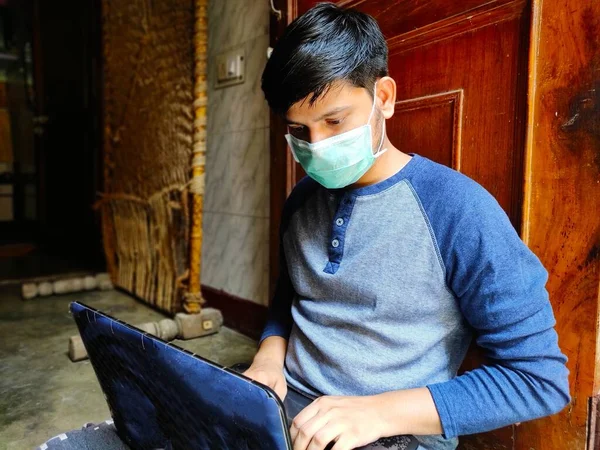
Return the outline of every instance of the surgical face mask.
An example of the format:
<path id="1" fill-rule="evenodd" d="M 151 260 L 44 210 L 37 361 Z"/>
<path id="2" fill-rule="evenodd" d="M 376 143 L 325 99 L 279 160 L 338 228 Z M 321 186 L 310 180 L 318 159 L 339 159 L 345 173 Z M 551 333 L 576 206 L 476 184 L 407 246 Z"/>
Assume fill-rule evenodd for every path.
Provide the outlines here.
<path id="1" fill-rule="evenodd" d="M 382 120 L 382 137 L 377 151 L 373 152 L 372 133 L 370 122 L 375 110 L 376 92 L 376 83 L 375 85 L 373 106 L 367 124 L 351 130 L 314 143 L 310 143 L 299 139 L 288 133 L 285 136 L 295 159 L 303 168 L 308 175 L 325 187 L 331 189 L 343 188 L 356 182 L 371 168 L 377 158 L 388 149 L 381 150 L 385 135 L 385 120 Z"/>

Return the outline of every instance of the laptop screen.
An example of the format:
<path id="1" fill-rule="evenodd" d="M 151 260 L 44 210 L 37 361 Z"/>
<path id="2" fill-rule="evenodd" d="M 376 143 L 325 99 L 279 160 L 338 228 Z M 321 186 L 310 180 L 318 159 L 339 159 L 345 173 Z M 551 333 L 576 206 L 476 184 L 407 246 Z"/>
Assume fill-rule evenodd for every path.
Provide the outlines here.
<path id="1" fill-rule="evenodd" d="M 71 303 L 71 309 L 92 364 L 106 398 L 120 437 L 133 449 L 233 449 L 278 450 L 291 448 L 284 411 L 280 400 L 271 390 L 249 379 L 148 334 L 142 332 L 81 303 Z"/>

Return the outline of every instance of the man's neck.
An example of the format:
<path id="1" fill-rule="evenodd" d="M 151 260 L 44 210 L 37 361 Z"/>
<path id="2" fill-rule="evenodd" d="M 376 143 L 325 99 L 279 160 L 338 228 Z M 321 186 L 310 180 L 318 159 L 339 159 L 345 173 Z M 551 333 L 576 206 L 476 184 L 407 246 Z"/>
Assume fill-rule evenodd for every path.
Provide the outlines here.
<path id="1" fill-rule="evenodd" d="M 410 160 L 411 156 L 402 152 L 392 145 L 386 137 L 383 147 L 388 149 L 380 156 L 379 156 L 371 168 L 355 183 L 350 187 L 355 188 L 362 187 L 374 184 L 389 178 L 401 170 Z"/>

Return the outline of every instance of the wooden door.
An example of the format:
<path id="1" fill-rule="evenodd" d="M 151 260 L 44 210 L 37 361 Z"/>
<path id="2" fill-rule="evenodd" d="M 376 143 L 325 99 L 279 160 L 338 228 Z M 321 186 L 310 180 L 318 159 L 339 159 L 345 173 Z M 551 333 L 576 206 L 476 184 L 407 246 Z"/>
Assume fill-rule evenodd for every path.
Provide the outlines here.
<path id="1" fill-rule="evenodd" d="M 386 126 L 391 141 L 404 152 L 415 152 L 456 169 L 477 181 L 496 197 L 525 241 L 541 259 L 551 276 L 548 288 L 555 311 L 561 346 L 569 358 L 573 403 L 557 416 L 476 436 L 461 437 L 461 449 L 585 449 L 588 400 L 600 387 L 594 374 L 598 311 L 598 288 L 600 273 L 600 157 L 597 150 L 600 139 L 598 129 L 600 105 L 598 78 L 600 55 L 600 3 L 590 0 L 557 0 L 550 2 L 532 0 L 343 0 L 335 3 L 363 11 L 376 18 L 388 43 L 390 75 L 397 81 L 398 91 L 395 115 Z M 285 197 L 298 180 L 299 169 L 288 153 L 283 137 L 285 127 L 275 115 L 271 116 L 272 181 L 271 194 L 272 245 L 271 249 L 272 287 L 276 278 L 278 220 Z M 286 20 L 272 19 L 272 46 L 286 24 L 318 2 L 313 0 L 290 0 L 277 2 Z M 463 368 L 477 366 L 481 359 L 471 351 Z M 587 207 L 588 215 L 579 207 L 579 202 Z M 556 233 L 551 223 L 557 219 Z"/>

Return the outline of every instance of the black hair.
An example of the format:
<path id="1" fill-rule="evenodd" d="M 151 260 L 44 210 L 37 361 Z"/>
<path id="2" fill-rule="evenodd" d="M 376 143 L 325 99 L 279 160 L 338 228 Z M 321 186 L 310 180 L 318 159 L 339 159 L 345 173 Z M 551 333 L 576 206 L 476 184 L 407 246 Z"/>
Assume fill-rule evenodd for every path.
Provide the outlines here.
<path id="1" fill-rule="evenodd" d="M 388 75 L 388 48 L 384 37 L 375 19 L 369 15 L 355 10 L 341 8 L 332 3 L 320 3 L 293 21 L 286 29 L 274 49 L 267 63 L 262 76 L 262 88 L 269 106 L 276 112 L 283 115 L 292 105 L 309 96 L 308 100 L 311 105 L 337 81 L 345 81 L 356 87 L 367 88 L 372 95 L 373 86 L 378 78 Z"/>

